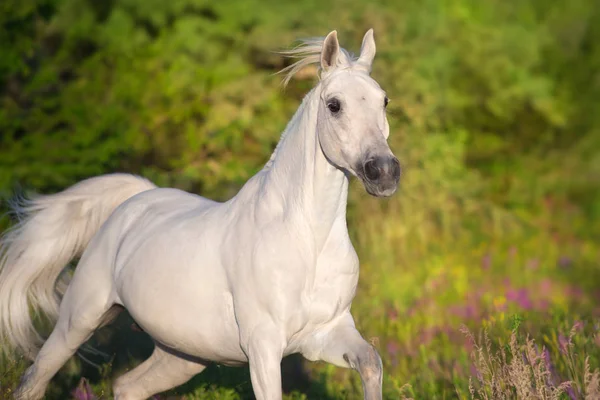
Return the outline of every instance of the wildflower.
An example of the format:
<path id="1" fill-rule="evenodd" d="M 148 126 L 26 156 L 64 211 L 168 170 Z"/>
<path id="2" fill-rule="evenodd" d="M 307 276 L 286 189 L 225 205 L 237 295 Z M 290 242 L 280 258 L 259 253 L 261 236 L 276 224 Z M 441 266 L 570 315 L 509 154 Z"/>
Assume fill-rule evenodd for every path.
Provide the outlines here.
<path id="1" fill-rule="evenodd" d="M 566 389 L 567 394 L 569 395 L 569 399 L 572 400 L 577 400 L 578 398 L 574 390 L 571 386 L 567 386 Z"/>
<path id="2" fill-rule="evenodd" d="M 75 400 L 96 400 L 98 399 L 94 394 L 88 381 L 84 378 L 82 378 L 77 388 L 73 392 L 73 396 Z"/>
<path id="3" fill-rule="evenodd" d="M 543 295 L 550 294 L 550 293 L 552 289 L 553 285 L 552 281 L 548 278 L 545 278 L 541 280 L 539 286 L 539 290 Z"/>
<path id="4" fill-rule="evenodd" d="M 509 289 L 506 293 L 506 299 L 513 302 L 518 304 L 522 309 L 529 310 L 533 308 L 533 304 L 525 287 L 517 290 L 513 289 Z"/>

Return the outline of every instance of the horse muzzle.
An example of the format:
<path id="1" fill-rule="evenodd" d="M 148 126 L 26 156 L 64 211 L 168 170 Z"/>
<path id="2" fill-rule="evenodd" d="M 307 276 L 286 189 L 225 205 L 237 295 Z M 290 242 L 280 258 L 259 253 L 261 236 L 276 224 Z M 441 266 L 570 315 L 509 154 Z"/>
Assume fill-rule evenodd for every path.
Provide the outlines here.
<path id="1" fill-rule="evenodd" d="M 386 197 L 390 196 L 396 192 L 399 183 L 401 172 L 400 164 L 397 158 L 393 156 L 383 156 L 371 158 L 363 163 L 359 171 L 358 175 L 362 180 L 366 190 L 370 194 L 377 197 Z"/>

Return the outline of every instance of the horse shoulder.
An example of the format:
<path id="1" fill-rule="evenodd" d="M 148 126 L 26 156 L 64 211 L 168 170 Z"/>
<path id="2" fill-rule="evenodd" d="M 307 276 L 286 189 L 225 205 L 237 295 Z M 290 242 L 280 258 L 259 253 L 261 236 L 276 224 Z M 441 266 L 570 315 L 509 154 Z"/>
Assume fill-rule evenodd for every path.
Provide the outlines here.
<path id="1" fill-rule="evenodd" d="M 309 300 L 304 298 L 307 279 L 307 268 L 315 263 L 315 257 L 310 247 L 308 238 L 295 234 L 296 230 L 283 225 L 278 222 L 264 225 L 260 230 L 255 231 L 255 235 L 251 244 L 244 244 L 246 248 L 250 245 L 251 250 L 247 253 L 247 257 L 235 266 L 237 273 L 231 277 L 234 289 L 234 304 L 242 336 L 254 325 L 266 320 L 273 321 L 282 329 L 282 333 L 297 331 L 306 321 L 306 304 Z"/>

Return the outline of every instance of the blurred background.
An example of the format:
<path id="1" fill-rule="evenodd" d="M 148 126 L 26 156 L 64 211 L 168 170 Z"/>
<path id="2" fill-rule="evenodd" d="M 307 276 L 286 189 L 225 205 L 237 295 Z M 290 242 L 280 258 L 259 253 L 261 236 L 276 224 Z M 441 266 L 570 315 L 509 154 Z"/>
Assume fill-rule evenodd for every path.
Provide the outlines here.
<path id="1" fill-rule="evenodd" d="M 169 0 L 2 0 L 0 8 L 0 197 L 55 192 L 89 176 L 118 171 L 140 174 L 163 186 L 173 186 L 219 200 L 229 198 L 265 163 L 302 98 L 315 84 L 314 70 L 306 69 L 284 91 L 276 72 L 290 63 L 274 52 L 294 45 L 297 38 L 322 36 L 337 28 L 342 47 L 358 53 L 363 33 L 373 27 L 378 51 L 372 75 L 389 95 L 390 145 L 405 167 L 400 192 L 389 200 L 371 199 L 357 181 L 351 185 L 348 226 L 361 261 L 361 278 L 352 310 L 361 333 L 379 349 L 385 366 L 384 399 L 411 397 L 417 399 L 483 398 L 548 398 L 562 390 L 562 399 L 600 398 L 600 246 L 600 8 L 596 0 L 397 0 L 393 1 Z M 112 377 L 147 356 L 151 342 L 124 315 L 115 326 L 100 330 L 86 350 L 72 360 L 54 380 L 47 398 L 110 398 Z M 320 363 L 308 364 L 295 357 L 284 362 L 284 385 L 289 399 L 361 399 L 362 391 L 357 373 Z M 247 368 L 214 367 L 164 398 L 213 399 L 253 399 Z M 0 396 L 8 397 L 26 363 L 4 360 L 0 366 Z M 1 202 L 1 229 L 12 224 L 6 201 Z"/>

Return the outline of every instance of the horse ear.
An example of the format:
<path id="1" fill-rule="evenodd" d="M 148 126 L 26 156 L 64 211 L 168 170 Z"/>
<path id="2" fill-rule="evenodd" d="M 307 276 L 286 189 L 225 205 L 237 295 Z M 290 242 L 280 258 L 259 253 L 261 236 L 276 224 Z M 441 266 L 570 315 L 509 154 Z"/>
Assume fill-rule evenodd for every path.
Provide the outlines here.
<path id="1" fill-rule="evenodd" d="M 374 38 L 373 29 L 369 29 L 364 35 L 362 43 L 360 56 L 357 62 L 366 68 L 370 73 L 371 69 L 372 63 L 376 53 L 376 47 Z"/>
<path id="2" fill-rule="evenodd" d="M 337 37 L 337 31 L 334 30 L 328 34 L 323 43 L 321 55 L 321 65 L 322 69 L 326 71 L 332 67 L 336 67 L 339 53 L 339 43 Z"/>

